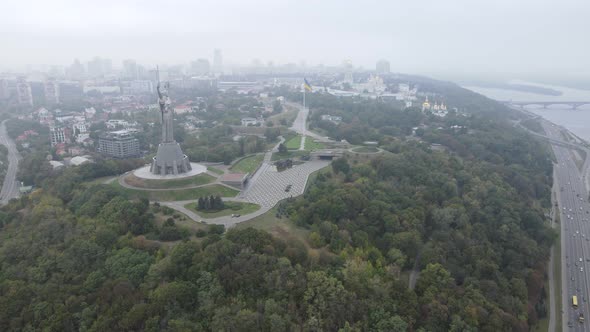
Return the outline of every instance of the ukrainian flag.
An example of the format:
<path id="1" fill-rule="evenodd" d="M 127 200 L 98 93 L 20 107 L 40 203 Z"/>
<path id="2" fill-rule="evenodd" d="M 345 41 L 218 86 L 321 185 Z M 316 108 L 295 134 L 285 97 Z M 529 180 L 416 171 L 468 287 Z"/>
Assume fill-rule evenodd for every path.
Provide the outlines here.
<path id="1" fill-rule="evenodd" d="M 305 90 L 309 91 L 310 92 L 312 91 L 312 87 L 306 79 L 304 77 L 304 83 L 303 85 Z"/>

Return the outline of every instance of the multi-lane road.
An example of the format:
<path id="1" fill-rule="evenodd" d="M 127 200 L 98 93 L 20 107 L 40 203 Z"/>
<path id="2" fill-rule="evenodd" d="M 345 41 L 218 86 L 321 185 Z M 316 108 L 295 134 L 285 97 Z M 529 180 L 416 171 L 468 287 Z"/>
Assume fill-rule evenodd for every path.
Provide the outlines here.
<path id="1" fill-rule="evenodd" d="M 5 145 L 8 150 L 8 159 L 9 163 L 5 178 L 4 179 L 0 193 L 0 205 L 4 205 L 11 199 L 19 196 L 19 185 L 16 179 L 16 175 L 18 168 L 18 163 L 21 157 L 13 140 L 8 135 L 6 131 L 6 119 L 0 125 L 0 144 Z"/>
<path id="2" fill-rule="evenodd" d="M 590 208 L 588 192 L 581 173 L 573 159 L 570 149 L 561 144 L 551 144 L 557 160 L 557 164 L 555 170 L 557 186 L 557 198 L 561 224 L 562 272 L 563 331 L 585 331 L 590 330 L 589 322 L 579 323 L 580 314 L 584 316 L 585 320 L 590 318 L 590 262 Z M 562 141 L 561 128 L 543 120 L 543 125 L 548 137 L 553 140 Z M 573 296 L 577 297 L 578 307 L 573 307 Z"/>

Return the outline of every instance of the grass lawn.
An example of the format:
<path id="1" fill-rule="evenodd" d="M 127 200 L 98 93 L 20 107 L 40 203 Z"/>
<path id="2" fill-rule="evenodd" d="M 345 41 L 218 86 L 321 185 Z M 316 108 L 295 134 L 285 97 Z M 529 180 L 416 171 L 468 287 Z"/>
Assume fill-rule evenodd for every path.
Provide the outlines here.
<path id="1" fill-rule="evenodd" d="M 305 146 L 305 150 L 308 151 L 313 150 L 317 150 L 325 148 L 325 146 L 323 143 L 319 142 L 315 142 L 313 138 L 311 137 L 306 137 Z"/>
<path id="2" fill-rule="evenodd" d="M 302 151 L 296 150 L 294 151 L 289 151 L 286 153 L 274 153 L 272 154 L 271 161 L 275 161 L 283 159 L 292 158 L 297 158 L 303 155 L 306 155 L 310 152 L 306 151 Z"/>
<path id="3" fill-rule="evenodd" d="M 210 166 L 209 167 L 208 165 L 207 170 L 216 174 L 220 175 L 224 173 L 224 171 L 218 168 Z"/>
<path id="4" fill-rule="evenodd" d="M 212 176 L 207 174 L 201 174 L 194 176 L 185 178 L 164 180 L 146 179 L 138 178 L 132 174 L 128 174 L 125 178 L 126 183 L 135 187 L 153 189 L 160 189 L 190 187 L 194 186 L 207 184 L 212 182 L 216 179 Z"/>
<path id="5" fill-rule="evenodd" d="M 306 229 L 297 226 L 286 217 L 276 218 L 277 208 L 275 207 L 263 214 L 250 220 L 240 223 L 234 226 L 235 228 L 242 229 L 250 227 L 266 231 L 279 238 L 286 240 L 290 238 L 294 238 L 301 241 L 309 247 L 307 241 L 310 231 Z"/>
<path id="6" fill-rule="evenodd" d="M 352 151 L 360 153 L 374 153 L 379 152 L 379 149 L 375 147 L 366 146 L 363 146 L 354 148 L 353 149 Z"/>
<path id="7" fill-rule="evenodd" d="M 286 141 L 285 146 L 288 148 L 286 149 L 295 150 L 299 149 L 301 142 L 301 136 L 298 135 Z"/>
<path id="8" fill-rule="evenodd" d="M 205 211 L 197 210 L 197 203 L 190 203 L 185 205 L 185 208 L 189 209 L 195 212 L 204 218 L 213 218 L 235 214 L 239 214 L 244 215 L 255 212 L 260 209 L 259 205 L 251 203 L 239 202 L 224 202 L 225 207 L 223 210 L 213 211 Z"/>
<path id="9" fill-rule="evenodd" d="M 261 164 L 265 154 L 256 154 L 258 155 L 253 155 L 243 158 L 231 167 L 230 171 L 234 173 L 251 173 Z"/>
<path id="10" fill-rule="evenodd" d="M 87 182 L 87 183 L 91 185 L 100 184 L 110 183 L 110 181 L 115 181 L 113 180 L 117 179 L 117 176 L 104 176 L 106 177 L 101 177 L 93 179 Z"/>
<path id="11" fill-rule="evenodd" d="M 197 188 L 169 190 L 136 190 L 122 187 L 116 180 L 110 184 L 125 193 L 131 198 L 146 198 L 152 201 L 172 201 L 196 199 L 199 197 L 211 195 L 218 195 L 222 197 L 235 197 L 240 191 L 216 184 Z"/>

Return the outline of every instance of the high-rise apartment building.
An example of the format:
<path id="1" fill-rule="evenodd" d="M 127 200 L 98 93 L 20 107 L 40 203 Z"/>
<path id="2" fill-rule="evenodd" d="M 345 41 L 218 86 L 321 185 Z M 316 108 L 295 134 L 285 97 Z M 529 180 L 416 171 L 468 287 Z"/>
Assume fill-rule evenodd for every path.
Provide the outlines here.
<path id="1" fill-rule="evenodd" d="M 105 155 L 116 158 L 131 158 L 140 156 L 139 140 L 124 130 L 120 131 L 112 132 L 103 135 L 99 137 L 98 151 Z"/>
<path id="2" fill-rule="evenodd" d="M 23 79 L 19 79 L 19 80 L 16 85 L 18 102 L 20 105 L 33 106 L 33 99 L 31 86 L 29 82 L 27 82 Z"/>
<path id="3" fill-rule="evenodd" d="M 380 74 L 389 73 L 390 71 L 390 65 L 389 61 L 385 60 L 379 60 L 376 64 L 376 72 Z"/>
<path id="4" fill-rule="evenodd" d="M 44 82 L 44 88 L 45 102 L 48 104 L 57 104 L 60 102 L 59 95 L 59 84 L 54 80 L 48 80 Z"/>

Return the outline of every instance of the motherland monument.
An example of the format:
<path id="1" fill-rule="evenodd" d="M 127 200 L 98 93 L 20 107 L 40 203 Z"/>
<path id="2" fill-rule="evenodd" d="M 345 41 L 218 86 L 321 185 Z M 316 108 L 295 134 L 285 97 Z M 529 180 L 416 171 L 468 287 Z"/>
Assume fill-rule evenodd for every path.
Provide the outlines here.
<path id="1" fill-rule="evenodd" d="M 150 172 L 155 175 L 178 175 L 192 171 L 191 163 L 188 158 L 182 151 L 179 143 L 174 140 L 173 131 L 173 119 L 174 113 L 171 107 L 171 101 L 168 92 L 170 83 L 166 82 L 163 87 L 160 85 L 159 72 L 157 69 L 157 85 L 158 101 L 161 113 L 162 133 L 162 140 L 158 147 L 157 153 L 151 162 Z"/>

